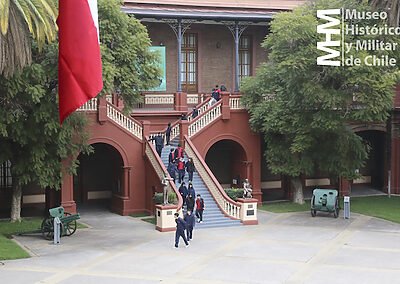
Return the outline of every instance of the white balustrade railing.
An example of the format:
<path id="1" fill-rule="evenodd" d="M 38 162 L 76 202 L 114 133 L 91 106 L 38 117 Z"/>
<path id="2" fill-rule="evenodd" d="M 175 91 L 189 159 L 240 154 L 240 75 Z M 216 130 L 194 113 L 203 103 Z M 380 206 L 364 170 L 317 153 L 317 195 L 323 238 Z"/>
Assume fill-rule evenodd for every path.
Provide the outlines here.
<path id="1" fill-rule="evenodd" d="M 179 136 L 180 132 L 180 127 L 178 122 L 177 124 L 173 125 L 172 125 L 170 137 L 170 141 L 171 141 L 175 138 Z"/>
<path id="2" fill-rule="evenodd" d="M 137 122 L 131 118 L 122 113 L 122 112 L 109 103 L 107 103 L 107 117 L 135 136 L 141 140 L 142 140 L 143 133 L 143 129 L 141 125 Z"/>
<path id="3" fill-rule="evenodd" d="M 190 122 L 188 129 L 189 138 L 190 137 L 191 137 L 197 133 L 202 129 L 215 120 L 219 117 L 221 116 L 222 107 L 221 101 L 212 106 L 203 113 Z"/>
<path id="4" fill-rule="evenodd" d="M 77 111 L 97 111 L 97 102 L 98 102 L 97 98 L 92 98 L 80 107 Z"/>
<path id="5" fill-rule="evenodd" d="M 224 190 L 218 182 L 214 176 L 213 178 L 211 171 L 206 168 L 207 166 L 204 161 L 204 160 L 200 158 L 198 153 L 194 150 L 194 146 L 191 144 L 190 140 L 186 138 L 185 141 L 185 151 L 188 156 L 192 158 L 196 167 L 196 170 L 201 178 L 219 206 L 225 214 L 231 217 L 236 219 L 240 219 L 240 214 L 241 206 L 237 203 L 232 200 L 225 194 L 223 194 Z"/>
<path id="6" fill-rule="evenodd" d="M 244 109 L 244 107 L 241 102 L 241 97 L 230 97 L 229 100 L 230 109 Z"/>
<path id="7" fill-rule="evenodd" d="M 145 100 L 144 98 L 145 105 L 174 105 L 174 95 L 172 94 L 159 94 L 161 95 L 153 94 L 145 94 Z"/>
<path id="8" fill-rule="evenodd" d="M 107 94 L 106 97 L 106 101 L 110 103 L 112 103 L 112 100 L 113 98 L 111 94 Z"/>
<path id="9" fill-rule="evenodd" d="M 197 105 L 199 102 L 199 95 L 197 94 L 187 94 L 187 104 L 192 104 Z"/>

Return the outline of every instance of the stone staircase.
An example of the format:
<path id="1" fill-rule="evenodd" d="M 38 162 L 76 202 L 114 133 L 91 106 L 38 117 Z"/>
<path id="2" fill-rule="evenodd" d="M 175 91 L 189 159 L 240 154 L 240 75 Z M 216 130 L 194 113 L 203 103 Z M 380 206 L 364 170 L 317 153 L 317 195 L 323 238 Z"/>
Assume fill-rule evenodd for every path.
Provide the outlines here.
<path id="1" fill-rule="evenodd" d="M 204 199 L 205 209 L 203 213 L 203 223 L 197 223 L 195 228 L 227 227 L 230 226 L 237 226 L 241 225 L 240 220 L 234 220 L 229 218 L 224 215 L 220 209 L 201 178 L 196 171 L 194 172 L 193 179 L 192 183 L 195 190 L 196 194 L 200 194 L 203 199 Z M 166 168 L 168 165 L 168 159 L 171 148 L 176 148 L 179 140 L 175 139 L 171 141 L 171 146 L 164 146 L 162 153 L 162 160 Z M 186 173 L 184 181 L 186 186 L 188 185 L 188 174 Z M 176 184 L 178 189 L 180 185 L 177 179 Z"/>

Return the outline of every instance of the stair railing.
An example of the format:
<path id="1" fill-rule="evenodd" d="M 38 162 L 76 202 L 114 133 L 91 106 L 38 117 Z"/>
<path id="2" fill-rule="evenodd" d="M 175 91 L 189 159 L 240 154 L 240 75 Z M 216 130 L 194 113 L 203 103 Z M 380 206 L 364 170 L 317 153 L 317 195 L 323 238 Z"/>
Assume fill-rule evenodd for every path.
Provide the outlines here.
<path id="1" fill-rule="evenodd" d="M 189 138 L 185 134 L 185 151 L 187 155 L 193 159 L 195 166 L 196 170 L 206 185 L 211 194 L 218 205 L 224 214 L 234 219 L 240 219 L 240 215 L 241 205 L 233 200 L 227 195 L 206 164 L 199 154 Z"/>
<path id="2" fill-rule="evenodd" d="M 221 116 L 222 112 L 222 100 L 221 100 L 207 109 L 203 114 L 197 117 L 193 120 L 191 121 L 189 125 L 188 130 L 189 137 L 193 136 L 201 130 L 219 117 Z"/>
<path id="3" fill-rule="evenodd" d="M 198 111 L 198 117 L 207 110 L 209 106 L 209 102 L 211 98 L 211 96 L 208 96 L 208 98 L 196 107 Z M 190 121 L 195 120 L 192 117 L 193 111 L 192 111 L 188 113 L 188 121 Z"/>
<path id="4" fill-rule="evenodd" d="M 77 111 L 97 111 L 98 109 L 98 100 L 96 96 L 95 98 L 93 98 L 88 101 L 79 108 L 78 107 Z"/>
<path id="5" fill-rule="evenodd" d="M 153 145 L 148 141 L 148 137 L 146 137 L 145 146 L 146 144 L 145 151 L 146 157 L 147 157 L 154 169 L 159 179 L 160 183 L 160 185 L 165 173 L 167 173 L 169 178 L 170 178 L 169 174 L 162 161 L 158 154 L 157 154 Z M 177 206 L 177 211 L 178 211 L 182 208 L 183 202 L 183 201 L 182 197 L 173 181 L 169 181 L 169 185 L 172 190 L 176 194 L 178 202 Z"/>
<path id="6" fill-rule="evenodd" d="M 132 134 L 141 141 L 142 141 L 143 133 L 143 128 L 141 124 L 132 118 L 126 115 L 117 108 L 108 102 L 107 103 L 107 117 L 113 121 Z"/>
<path id="7" fill-rule="evenodd" d="M 229 97 L 229 101 L 230 109 L 236 110 L 241 109 L 245 109 L 241 102 L 241 95 L 232 95 Z"/>

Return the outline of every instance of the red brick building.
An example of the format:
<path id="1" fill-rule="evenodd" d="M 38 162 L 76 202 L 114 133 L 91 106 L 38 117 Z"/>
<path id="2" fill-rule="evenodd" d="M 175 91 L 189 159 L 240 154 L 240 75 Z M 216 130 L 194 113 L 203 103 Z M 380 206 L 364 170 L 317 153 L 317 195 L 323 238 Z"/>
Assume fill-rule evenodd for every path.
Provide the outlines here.
<path id="1" fill-rule="evenodd" d="M 165 131 L 167 123 L 171 122 L 173 127 L 171 139 L 184 145 L 188 155 L 194 158 L 199 177 L 224 214 L 238 220 L 237 211 L 240 205 L 225 196 L 222 187 L 241 187 L 243 179 L 248 178 L 253 187 L 253 195 L 259 202 L 272 198 L 273 192 L 279 198 L 287 198 L 290 194 L 290 186 L 284 177 L 273 175 L 269 172 L 263 158 L 263 142 L 261 137 L 250 130 L 248 123 L 249 115 L 240 104 L 240 80 L 244 77 L 254 75 L 258 65 L 266 60 L 267 53 L 260 45 L 268 33 L 268 24 L 275 13 L 292 9 L 304 2 L 297 0 L 253 0 L 187 1 L 165 0 L 161 1 L 127 0 L 122 8 L 124 12 L 137 17 L 147 27 L 153 46 L 163 55 L 162 67 L 165 75 L 158 88 L 143 93 L 144 102 L 135 109 L 130 116 L 124 116 L 120 110 L 122 103 L 112 96 L 86 104 L 81 110 L 86 112 L 91 121 L 89 141 L 95 149 L 95 154 L 88 156 L 79 155 L 80 167 L 77 177 L 65 175 L 61 193 L 45 192 L 37 189 L 24 192 L 23 207 L 62 204 L 68 211 L 73 211 L 82 204 L 104 201 L 113 211 L 124 215 L 143 211 L 154 212 L 153 193 L 162 191 L 160 180 L 167 166 L 157 155 L 153 147 L 147 140 L 156 133 Z M 398 168 L 400 140 L 388 133 L 387 129 L 396 129 L 399 121 L 396 107 L 390 125 L 354 125 L 353 129 L 372 144 L 371 156 L 364 168 L 360 169 L 363 179 L 352 181 L 353 185 L 363 184 L 387 192 L 388 170 L 392 170 L 391 186 L 393 192 L 400 193 Z M 331 185 L 329 179 L 317 172 L 312 176 L 303 178 L 304 185 L 310 187 Z M 228 91 L 222 93 L 222 100 L 208 108 L 209 93 L 216 85 L 224 85 Z M 6 165 L 2 166 L 0 174 L 0 187 L 8 187 L 12 181 Z M 193 106 L 198 106 L 200 113 L 196 119 L 180 120 L 181 114 L 190 115 Z M 4 189 L 0 193 L 0 208 L 7 209 L 9 196 Z M 348 193 L 350 182 L 341 180 L 341 193 Z M 177 191 L 176 186 L 171 183 L 173 190 Z"/>

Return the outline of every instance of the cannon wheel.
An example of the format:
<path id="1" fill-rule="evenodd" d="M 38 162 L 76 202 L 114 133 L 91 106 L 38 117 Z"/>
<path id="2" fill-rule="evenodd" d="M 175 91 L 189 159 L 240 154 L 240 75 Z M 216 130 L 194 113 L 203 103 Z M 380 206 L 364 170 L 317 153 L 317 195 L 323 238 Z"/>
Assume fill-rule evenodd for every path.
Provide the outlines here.
<path id="1" fill-rule="evenodd" d="M 338 199 L 336 196 L 335 204 L 334 213 L 334 217 L 337 218 L 338 218 L 339 214 L 339 204 Z"/>
<path id="2" fill-rule="evenodd" d="M 70 222 L 62 225 L 64 225 L 65 236 L 70 236 L 75 233 L 75 232 L 77 228 L 77 224 L 76 220 L 74 220 Z M 64 216 L 69 216 L 72 214 L 65 211 Z"/>
<path id="3" fill-rule="evenodd" d="M 311 202 L 311 216 L 314 217 L 316 216 L 316 210 L 314 209 L 315 197 L 316 196 L 313 196 Z"/>
<path id="4" fill-rule="evenodd" d="M 54 218 L 50 217 L 48 217 L 42 221 L 41 227 L 41 231 L 42 235 L 45 239 L 49 240 L 53 239 L 54 235 Z"/>

